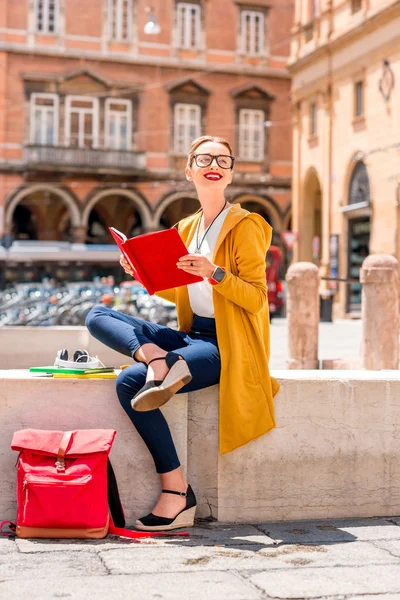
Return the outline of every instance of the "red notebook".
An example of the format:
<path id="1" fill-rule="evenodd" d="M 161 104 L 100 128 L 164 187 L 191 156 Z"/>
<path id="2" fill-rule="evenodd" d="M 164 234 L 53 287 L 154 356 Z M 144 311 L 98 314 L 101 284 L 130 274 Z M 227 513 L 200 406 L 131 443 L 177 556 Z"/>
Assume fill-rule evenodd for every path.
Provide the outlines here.
<path id="1" fill-rule="evenodd" d="M 140 235 L 129 239 L 122 233 L 112 227 L 108 227 L 122 253 L 130 264 L 136 277 L 152 296 L 155 292 L 203 281 L 204 278 L 187 273 L 176 266 L 178 259 L 189 253 L 177 230 L 173 228 L 157 232 Z"/>

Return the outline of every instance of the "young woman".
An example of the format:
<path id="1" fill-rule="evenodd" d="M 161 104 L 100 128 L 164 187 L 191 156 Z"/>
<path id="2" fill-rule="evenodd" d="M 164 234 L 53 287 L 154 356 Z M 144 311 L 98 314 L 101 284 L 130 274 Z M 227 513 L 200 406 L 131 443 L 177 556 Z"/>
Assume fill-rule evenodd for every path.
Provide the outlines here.
<path id="1" fill-rule="evenodd" d="M 135 522 L 137 527 L 144 530 L 162 530 L 193 526 L 197 498 L 184 478 L 168 425 L 160 409 L 176 392 L 183 393 L 220 383 L 220 453 L 226 453 L 264 434 L 275 426 L 273 399 L 279 388 L 278 382 L 270 377 L 268 365 L 270 351 L 268 306 L 265 267 L 265 256 L 271 240 L 272 229 L 261 216 L 247 211 L 226 201 L 223 191 L 232 182 L 234 161 L 229 143 L 221 137 L 202 136 L 192 143 L 185 172 L 187 179 L 195 185 L 201 207 L 198 212 L 178 222 L 178 230 L 189 252 L 179 260 L 178 267 L 189 273 L 203 277 L 203 281 L 158 293 L 162 297 L 176 303 L 179 331 L 122 314 L 104 307 L 94 307 L 87 317 L 86 324 L 91 334 L 106 345 L 133 358 L 136 362 L 119 374 L 116 384 L 119 400 L 149 449 L 161 478 L 162 493 L 151 513 Z M 125 271 L 134 274 L 122 255 L 120 261 Z"/>

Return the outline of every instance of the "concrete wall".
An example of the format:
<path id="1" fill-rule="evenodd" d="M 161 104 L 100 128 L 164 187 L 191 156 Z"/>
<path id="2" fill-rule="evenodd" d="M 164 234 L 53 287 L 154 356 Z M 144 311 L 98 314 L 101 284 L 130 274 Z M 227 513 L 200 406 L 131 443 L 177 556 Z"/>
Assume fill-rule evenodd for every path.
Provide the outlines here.
<path id="1" fill-rule="evenodd" d="M 395 371 L 276 371 L 272 373 L 280 380 L 281 390 L 276 397 L 277 429 L 229 454 L 220 457 L 218 450 L 218 386 L 187 395 L 176 395 L 164 409 L 172 430 L 184 470 L 198 497 L 198 517 L 212 516 L 223 522 L 246 522 L 337 517 L 392 516 L 400 514 L 400 403 L 400 373 Z M 111 455 L 118 480 L 128 524 L 151 509 L 160 490 L 158 479 L 146 449 L 118 402 L 113 380 L 54 380 L 50 378 L 30 378 L 26 372 L 2 371 L 0 379 L 0 519 L 15 518 L 16 454 L 9 449 L 12 433 L 17 429 L 30 427 L 46 429 L 114 428 L 118 431 Z"/>

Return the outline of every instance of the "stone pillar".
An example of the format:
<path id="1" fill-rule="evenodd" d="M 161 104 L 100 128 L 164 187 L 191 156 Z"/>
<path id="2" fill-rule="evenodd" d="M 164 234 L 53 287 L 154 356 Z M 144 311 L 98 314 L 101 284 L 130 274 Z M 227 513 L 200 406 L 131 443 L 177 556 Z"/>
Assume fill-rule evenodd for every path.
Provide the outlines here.
<path id="1" fill-rule="evenodd" d="M 289 357 L 287 363 L 289 369 L 318 369 L 318 330 L 320 313 L 319 302 L 319 286 L 320 280 L 317 266 L 308 262 L 299 262 L 294 264 L 289 268 L 286 276 L 287 286 L 287 310 Z"/>
<path id="2" fill-rule="evenodd" d="M 383 369 L 398 369 L 399 353 L 399 327 L 400 323 L 399 316 L 400 307 L 399 300 L 399 264 L 396 258 L 388 254 L 376 254 L 368 256 L 364 261 L 360 273 L 360 281 L 363 285 L 362 290 L 362 332 L 361 361 L 364 369 L 378 370 Z"/>
<path id="3" fill-rule="evenodd" d="M 72 242 L 75 243 L 86 243 L 87 230 L 87 226 L 74 226 L 76 227 L 72 227 Z"/>

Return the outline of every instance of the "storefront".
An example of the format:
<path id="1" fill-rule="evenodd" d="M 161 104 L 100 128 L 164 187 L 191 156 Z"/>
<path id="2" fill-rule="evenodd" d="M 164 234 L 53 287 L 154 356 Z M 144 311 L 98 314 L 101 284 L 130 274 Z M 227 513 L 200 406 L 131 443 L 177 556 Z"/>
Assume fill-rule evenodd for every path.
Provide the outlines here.
<path id="1" fill-rule="evenodd" d="M 345 209 L 346 215 L 348 220 L 347 225 L 348 239 L 347 252 L 347 278 L 350 280 L 357 280 L 357 282 L 351 283 L 347 286 L 346 309 L 346 313 L 360 313 L 361 309 L 361 302 L 362 286 L 359 280 L 361 267 L 364 260 L 369 254 L 370 250 L 370 238 L 371 226 L 370 213 L 371 209 L 370 198 L 370 190 L 368 173 L 365 164 L 360 160 L 355 166 L 352 175 L 349 187 L 348 205 Z"/>
<path id="2" fill-rule="evenodd" d="M 361 218 L 349 219 L 348 224 L 348 279 L 359 279 L 361 266 L 364 260 L 369 254 L 370 230 L 370 217 L 359 217 Z M 358 282 L 348 284 L 347 305 L 346 313 L 359 313 L 361 309 L 361 300 L 362 284 Z"/>

